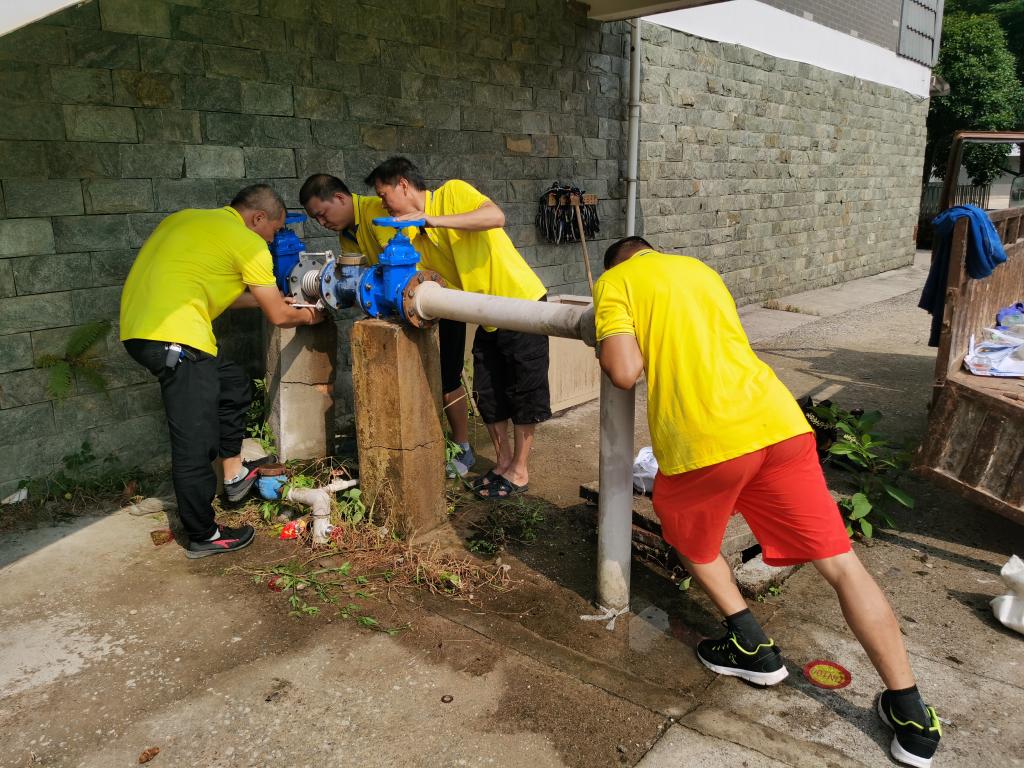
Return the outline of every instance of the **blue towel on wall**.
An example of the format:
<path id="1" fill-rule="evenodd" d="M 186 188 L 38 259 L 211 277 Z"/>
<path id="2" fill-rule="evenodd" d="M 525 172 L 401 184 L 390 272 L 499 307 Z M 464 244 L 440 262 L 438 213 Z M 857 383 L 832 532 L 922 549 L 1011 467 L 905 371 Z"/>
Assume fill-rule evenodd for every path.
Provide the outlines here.
<path id="1" fill-rule="evenodd" d="M 966 267 L 969 277 L 979 279 L 989 276 L 996 266 L 1006 261 L 1007 257 L 999 235 L 985 211 L 974 205 L 952 207 L 942 212 L 933 220 L 934 236 L 940 240 L 918 306 L 932 314 L 932 323 L 928 346 L 938 347 L 945 301 L 946 280 L 948 275 L 953 227 L 958 219 L 965 217 L 970 218 L 967 244 Z"/>

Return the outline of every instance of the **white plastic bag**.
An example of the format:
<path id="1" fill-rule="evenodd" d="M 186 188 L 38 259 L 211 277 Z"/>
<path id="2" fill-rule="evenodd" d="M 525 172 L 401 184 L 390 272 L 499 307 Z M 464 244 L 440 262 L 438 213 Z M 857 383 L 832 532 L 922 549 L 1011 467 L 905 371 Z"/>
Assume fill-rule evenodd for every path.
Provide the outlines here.
<path id="1" fill-rule="evenodd" d="M 633 490 L 638 493 L 649 494 L 653 492 L 654 480 L 658 470 L 658 464 L 651 447 L 644 447 L 638 452 L 633 465 Z"/>
<path id="2" fill-rule="evenodd" d="M 1024 561 L 1013 554 L 1001 570 L 1001 576 L 1008 589 L 1008 593 L 994 598 L 990 603 L 996 619 L 1005 626 L 1024 635 Z"/>

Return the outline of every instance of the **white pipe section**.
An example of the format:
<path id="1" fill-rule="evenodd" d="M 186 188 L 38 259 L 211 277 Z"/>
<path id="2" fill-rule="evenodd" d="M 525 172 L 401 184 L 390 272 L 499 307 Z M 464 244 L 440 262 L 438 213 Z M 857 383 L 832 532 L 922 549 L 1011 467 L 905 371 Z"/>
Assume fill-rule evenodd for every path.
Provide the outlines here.
<path id="1" fill-rule="evenodd" d="M 632 485 L 633 441 L 635 414 L 635 391 L 617 389 L 606 375 L 602 374 L 600 397 L 600 431 L 597 602 L 606 611 L 605 618 L 610 619 L 608 628 L 613 629 L 615 616 L 627 611 L 629 607 L 632 531 L 633 489 Z M 626 236 L 636 234 L 640 113 L 641 56 L 641 21 L 638 17 L 631 22 L 630 76 L 628 113 Z"/>
<path id="2" fill-rule="evenodd" d="M 628 610 L 629 600 L 632 533 L 632 476 L 635 405 L 634 391 L 617 389 L 606 376 L 602 374 L 600 402 L 600 444 L 597 602 L 606 611 L 610 629 L 616 616 Z M 498 297 L 444 288 L 434 281 L 427 281 L 415 287 L 412 298 L 413 310 L 421 319 L 430 320 L 442 318 L 523 332 L 581 339 L 590 346 L 595 346 L 594 312 L 591 306 L 568 305 Z"/>
<path id="3" fill-rule="evenodd" d="M 580 339 L 590 346 L 596 345 L 593 306 L 542 302 L 493 296 L 445 288 L 431 280 L 416 286 L 413 299 L 414 312 L 424 320 L 447 319 L 521 332 Z"/>
<path id="4" fill-rule="evenodd" d="M 633 487 L 632 479 L 635 408 L 634 390 L 623 390 L 615 387 L 607 376 L 602 373 L 600 396 L 600 428 L 597 597 L 599 606 L 619 613 L 629 607 L 632 528 Z"/>
<path id="5" fill-rule="evenodd" d="M 358 480 L 347 480 L 345 481 L 336 481 L 320 488 L 294 488 L 289 490 L 287 498 L 291 501 L 311 507 L 311 514 L 313 519 L 312 538 L 314 544 L 326 544 L 329 540 L 331 528 L 330 520 L 331 500 L 331 494 L 353 487 L 358 484 Z"/>
<path id="6" fill-rule="evenodd" d="M 641 52 L 641 20 L 638 18 L 631 21 L 631 45 L 629 70 L 630 76 L 628 98 L 628 121 L 627 166 L 626 178 L 627 186 L 626 217 L 626 236 L 634 236 L 636 229 L 636 208 L 638 181 L 638 169 L 640 114 Z"/>

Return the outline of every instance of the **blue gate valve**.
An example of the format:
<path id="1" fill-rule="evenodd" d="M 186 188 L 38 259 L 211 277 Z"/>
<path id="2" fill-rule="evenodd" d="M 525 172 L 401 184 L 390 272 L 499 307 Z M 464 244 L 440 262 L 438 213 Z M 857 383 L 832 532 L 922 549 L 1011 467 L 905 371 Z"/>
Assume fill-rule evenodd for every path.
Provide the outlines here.
<path id="1" fill-rule="evenodd" d="M 285 294 L 289 295 L 289 279 L 299 260 L 300 253 L 305 252 L 305 245 L 295 232 L 286 225 L 301 223 L 307 221 L 307 215 L 298 213 L 287 213 L 285 220 L 286 226 L 277 232 L 270 246 L 270 250 L 273 258 L 273 270 L 278 288 Z"/>
<path id="2" fill-rule="evenodd" d="M 421 257 L 402 230 L 408 227 L 422 228 L 427 224 L 424 219 L 400 221 L 390 217 L 372 219 L 376 226 L 396 228 L 397 233 L 389 242 L 381 254 L 377 265 L 366 270 L 359 281 L 358 298 L 360 306 L 367 315 L 376 318 L 398 317 L 417 325 L 425 325 L 413 317 L 406 304 L 407 288 L 430 279 L 444 285 L 443 279 L 436 273 L 416 270 Z"/>

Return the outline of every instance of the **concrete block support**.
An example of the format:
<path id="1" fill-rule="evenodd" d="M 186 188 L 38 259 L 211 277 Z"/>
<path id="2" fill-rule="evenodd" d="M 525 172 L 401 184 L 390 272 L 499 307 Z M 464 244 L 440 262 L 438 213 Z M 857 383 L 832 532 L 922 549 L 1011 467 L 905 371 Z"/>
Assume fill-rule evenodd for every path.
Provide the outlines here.
<path id="1" fill-rule="evenodd" d="M 276 438 L 279 457 L 282 461 L 323 457 L 330 452 L 334 430 L 333 394 L 337 344 L 335 325 L 329 321 L 316 326 L 290 329 L 270 328 L 267 334 L 266 360 L 267 396 L 270 407 L 270 424 Z"/>
<path id="2" fill-rule="evenodd" d="M 361 485 L 367 504 L 382 503 L 394 514 L 396 527 L 404 534 L 422 533 L 445 522 L 444 438 L 441 429 L 441 392 L 437 329 L 419 330 L 391 321 L 368 319 L 354 323 L 352 330 L 352 364 L 357 442 L 359 455 Z"/>

